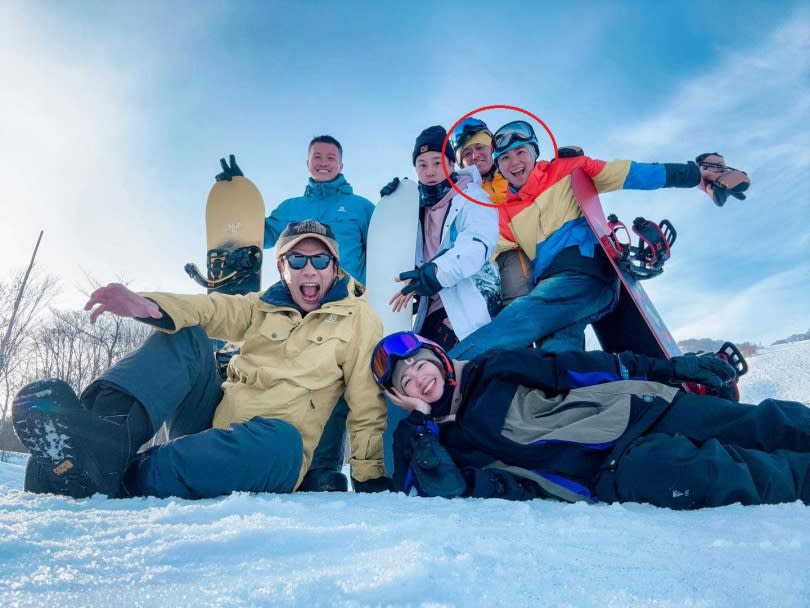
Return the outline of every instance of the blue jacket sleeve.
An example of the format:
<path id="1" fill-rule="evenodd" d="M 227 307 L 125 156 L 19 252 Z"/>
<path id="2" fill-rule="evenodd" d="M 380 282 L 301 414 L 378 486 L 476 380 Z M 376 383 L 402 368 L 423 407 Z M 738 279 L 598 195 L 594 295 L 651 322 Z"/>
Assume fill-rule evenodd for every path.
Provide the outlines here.
<path id="1" fill-rule="evenodd" d="M 280 234 L 289 222 L 284 207 L 284 202 L 277 206 L 265 220 L 264 237 L 264 249 L 268 249 L 274 247 Z"/>
<path id="2" fill-rule="evenodd" d="M 632 161 L 628 174 L 623 185 L 623 189 L 649 190 L 672 187 L 689 188 L 697 186 L 700 181 L 700 170 L 696 163 L 692 162 L 686 163 L 640 163 Z"/>

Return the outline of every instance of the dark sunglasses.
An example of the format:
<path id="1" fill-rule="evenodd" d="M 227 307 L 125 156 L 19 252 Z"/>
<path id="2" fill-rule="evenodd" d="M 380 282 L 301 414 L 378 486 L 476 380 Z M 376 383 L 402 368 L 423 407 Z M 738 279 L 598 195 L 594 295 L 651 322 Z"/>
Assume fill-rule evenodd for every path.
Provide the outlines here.
<path id="1" fill-rule="evenodd" d="M 482 132 L 490 133 L 487 124 L 480 120 L 473 118 L 467 118 L 457 125 L 453 131 L 450 138 L 450 143 L 456 152 L 471 138 L 476 134 Z"/>
<path id="2" fill-rule="evenodd" d="M 516 142 L 527 143 L 537 141 L 535 133 L 531 125 L 524 121 L 514 121 L 504 125 L 496 131 L 493 137 L 494 147 L 495 152 L 499 151 L 506 150 Z"/>
<path id="3" fill-rule="evenodd" d="M 328 267 L 330 263 L 334 258 L 331 254 L 323 253 L 309 255 L 297 253 L 289 253 L 284 256 L 287 262 L 292 269 L 299 270 L 303 269 L 309 261 L 316 270 L 323 270 Z"/>

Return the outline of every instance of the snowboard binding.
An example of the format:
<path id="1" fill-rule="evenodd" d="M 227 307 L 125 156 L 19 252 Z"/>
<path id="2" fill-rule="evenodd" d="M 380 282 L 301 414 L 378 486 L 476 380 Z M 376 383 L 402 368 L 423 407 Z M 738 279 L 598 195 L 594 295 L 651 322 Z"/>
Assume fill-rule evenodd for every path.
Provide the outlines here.
<path id="1" fill-rule="evenodd" d="M 725 341 L 717 352 L 713 353 L 697 353 L 701 356 L 716 356 L 730 364 L 736 370 L 736 379 L 718 391 L 710 391 L 707 386 L 693 382 L 684 384 L 684 388 L 689 392 L 702 395 L 715 395 L 735 401 L 739 403 L 740 397 L 738 385 L 739 378 L 747 373 L 749 368 L 744 356 L 737 346 L 729 341 Z"/>
<path id="2" fill-rule="evenodd" d="M 235 249 L 212 249 L 208 251 L 207 268 L 207 277 L 203 276 L 196 264 L 190 263 L 185 265 L 184 270 L 196 282 L 207 289 L 223 293 L 243 293 L 247 291 L 257 291 L 262 261 L 262 251 L 257 245 Z"/>
<path id="3" fill-rule="evenodd" d="M 648 279 L 660 275 L 663 271 L 663 265 L 671 256 L 671 247 L 675 242 L 677 234 L 672 223 L 665 219 L 658 223 L 653 222 L 642 217 L 635 218 L 631 228 L 638 238 L 638 245 L 633 245 L 631 236 L 625 224 L 619 220 L 615 214 L 610 214 L 607 218 L 611 234 L 603 239 L 607 250 L 619 266 L 638 280 Z"/>

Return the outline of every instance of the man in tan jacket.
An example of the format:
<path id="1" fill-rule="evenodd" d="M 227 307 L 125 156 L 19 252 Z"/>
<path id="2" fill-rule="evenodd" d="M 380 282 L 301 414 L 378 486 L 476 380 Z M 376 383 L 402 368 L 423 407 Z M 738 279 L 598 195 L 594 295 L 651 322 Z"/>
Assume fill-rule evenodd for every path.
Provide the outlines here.
<path id="1" fill-rule="evenodd" d="M 381 323 L 365 301 L 362 287 L 339 268 L 338 246 L 330 227 L 313 220 L 291 223 L 278 239 L 276 254 L 281 280 L 264 292 L 242 296 L 151 293 L 136 294 L 120 284 L 111 284 L 93 293 L 85 308 L 92 309 L 91 321 L 106 312 L 152 324 L 159 330 L 147 342 L 92 383 L 78 399 L 66 384 L 48 379 L 25 387 L 14 401 L 13 418 L 16 431 L 32 454 L 24 489 L 82 497 L 99 492 L 112 496 L 145 495 L 196 498 L 216 496 L 236 491 L 291 492 L 300 484 L 330 413 L 342 393 L 351 407 L 346 424 L 351 436 L 351 470 L 357 491 L 388 490 L 391 481 L 383 475 L 381 436 L 385 425 L 386 405 L 369 369 L 370 352 L 382 333 Z M 241 343 L 241 354 L 232 358 L 223 384 L 217 374 L 209 337 Z M 172 440 L 166 444 L 135 453 L 165 422 Z"/>

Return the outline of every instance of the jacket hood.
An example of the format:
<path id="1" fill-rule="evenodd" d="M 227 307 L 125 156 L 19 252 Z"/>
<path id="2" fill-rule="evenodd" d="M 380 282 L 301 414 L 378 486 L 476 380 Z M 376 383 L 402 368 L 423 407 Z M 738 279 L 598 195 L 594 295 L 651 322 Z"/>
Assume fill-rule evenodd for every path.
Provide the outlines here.
<path id="1" fill-rule="evenodd" d="M 349 195 L 353 194 L 353 190 L 351 186 L 347 181 L 341 172 L 334 180 L 327 182 L 316 182 L 311 177 L 305 191 L 304 196 L 319 199 L 324 199 L 333 197 L 339 194 Z"/>
<path id="2" fill-rule="evenodd" d="M 327 292 L 321 302 L 319 308 L 328 303 L 346 299 L 350 294 L 355 297 L 359 297 L 363 295 L 364 289 L 362 285 L 358 283 L 341 269 L 339 272 L 339 279 Z M 303 316 L 307 314 L 294 301 L 285 282 L 280 280 L 271 286 L 260 296 L 260 300 L 268 304 L 283 307 L 289 307 L 299 311 Z"/>

